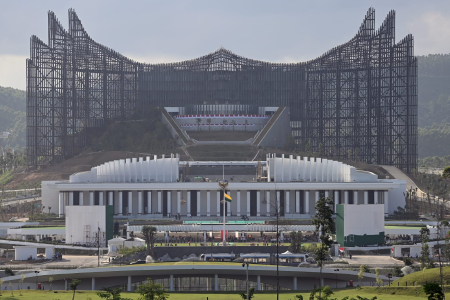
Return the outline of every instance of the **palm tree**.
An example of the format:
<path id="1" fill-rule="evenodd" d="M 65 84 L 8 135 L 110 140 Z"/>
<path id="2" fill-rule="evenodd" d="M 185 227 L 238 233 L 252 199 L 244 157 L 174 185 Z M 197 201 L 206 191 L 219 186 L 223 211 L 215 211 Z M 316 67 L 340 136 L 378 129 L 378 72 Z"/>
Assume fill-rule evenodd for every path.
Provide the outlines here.
<path id="1" fill-rule="evenodd" d="M 234 126 L 236 125 L 236 121 L 234 120 L 232 120 L 233 130 L 234 132 Z"/>
<path id="2" fill-rule="evenodd" d="M 210 117 L 209 119 L 208 117 L 207 122 L 209 125 L 209 132 L 210 130 L 210 125 L 212 121 Z"/>
<path id="3" fill-rule="evenodd" d="M 245 130 L 246 132 L 246 127 L 248 124 L 248 120 L 245 120 Z"/>
<path id="4" fill-rule="evenodd" d="M 201 121 L 201 120 L 202 119 L 198 118 L 197 117 L 196 122 L 198 126 L 198 130 L 199 132 L 199 128 Z"/>
<path id="5" fill-rule="evenodd" d="M 226 125 L 228 121 L 225 119 L 223 121 L 223 131 L 224 129 L 225 124 Z"/>

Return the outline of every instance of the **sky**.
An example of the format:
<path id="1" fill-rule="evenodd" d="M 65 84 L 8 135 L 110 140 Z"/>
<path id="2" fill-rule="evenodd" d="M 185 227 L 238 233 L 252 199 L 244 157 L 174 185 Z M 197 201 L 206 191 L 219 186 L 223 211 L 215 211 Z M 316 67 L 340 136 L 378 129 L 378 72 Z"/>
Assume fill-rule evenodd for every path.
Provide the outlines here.
<path id="1" fill-rule="evenodd" d="M 12 87 L 25 90 L 26 84 L 26 62 L 30 49 L 30 36 L 35 35 L 47 43 L 47 11 L 54 11 L 64 28 L 68 29 L 68 8 L 75 9 L 88 34 L 96 41 L 128 57 L 140 62 L 155 63 L 179 61 L 199 57 L 223 47 L 245 57 L 272 62 L 298 62 L 315 58 L 331 48 L 348 41 L 355 35 L 368 9 L 373 6 L 376 12 L 376 27 L 380 25 L 390 10 L 396 10 L 396 42 L 411 32 L 415 39 L 415 55 L 450 53 L 450 1 L 398 0 L 394 1 L 336 0 L 230 0 L 222 1 L 206 0 L 160 1 L 80 0 L 74 1 L 52 0 L 39 0 L 8 1 L 4 0 L 0 2 L 0 86 Z"/>

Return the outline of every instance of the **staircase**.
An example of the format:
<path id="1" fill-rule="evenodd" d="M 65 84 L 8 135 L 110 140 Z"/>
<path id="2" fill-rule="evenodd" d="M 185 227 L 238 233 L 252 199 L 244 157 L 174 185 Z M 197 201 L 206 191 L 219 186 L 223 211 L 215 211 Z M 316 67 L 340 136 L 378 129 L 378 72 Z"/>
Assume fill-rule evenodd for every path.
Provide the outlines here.
<path id="1" fill-rule="evenodd" d="M 255 139 L 252 144 L 252 146 L 258 146 L 264 138 L 270 129 L 273 125 L 278 119 L 281 114 L 285 109 L 285 107 L 279 107 L 275 113 L 270 119 L 269 121 L 255 138 Z"/>
<path id="2" fill-rule="evenodd" d="M 180 138 L 184 143 L 186 146 L 194 144 L 193 141 L 188 138 L 185 133 L 178 125 L 173 119 L 167 111 L 163 108 L 162 107 L 161 111 L 163 115 L 167 120 L 176 132 Z"/>

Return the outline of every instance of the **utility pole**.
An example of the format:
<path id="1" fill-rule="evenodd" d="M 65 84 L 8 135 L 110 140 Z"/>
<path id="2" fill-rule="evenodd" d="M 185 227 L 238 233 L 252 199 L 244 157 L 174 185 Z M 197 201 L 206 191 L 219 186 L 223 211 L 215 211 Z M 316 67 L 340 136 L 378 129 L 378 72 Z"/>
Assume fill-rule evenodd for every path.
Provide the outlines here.
<path id="1" fill-rule="evenodd" d="M 98 268 L 100 265 L 100 233 L 99 220 L 98 222 L 98 231 L 97 236 L 98 252 Z"/>

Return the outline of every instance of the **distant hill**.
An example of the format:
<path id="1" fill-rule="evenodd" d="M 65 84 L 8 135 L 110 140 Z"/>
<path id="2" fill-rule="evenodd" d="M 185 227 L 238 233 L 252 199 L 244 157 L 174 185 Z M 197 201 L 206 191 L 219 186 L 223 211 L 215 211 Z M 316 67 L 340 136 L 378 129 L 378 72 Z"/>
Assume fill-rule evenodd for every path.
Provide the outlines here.
<path id="1" fill-rule="evenodd" d="M 6 131 L 11 132 L 11 134 L 8 139 L 2 140 L 0 141 L 1 147 L 8 148 L 19 147 L 17 148 L 26 147 L 26 92 L 21 90 L 10 88 L 0 87 L 0 132 Z"/>

